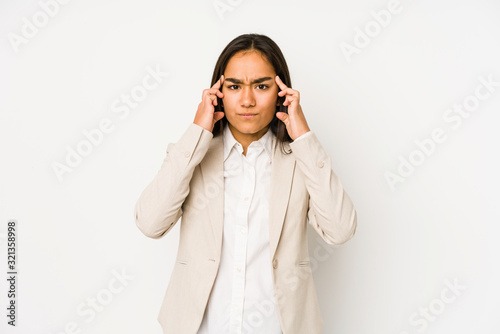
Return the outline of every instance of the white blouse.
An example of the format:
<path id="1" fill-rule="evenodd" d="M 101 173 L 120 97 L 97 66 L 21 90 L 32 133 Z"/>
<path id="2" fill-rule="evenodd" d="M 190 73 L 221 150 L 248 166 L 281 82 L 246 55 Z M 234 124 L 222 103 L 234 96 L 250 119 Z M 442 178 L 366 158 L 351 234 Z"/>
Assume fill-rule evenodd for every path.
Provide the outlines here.
<path id="1" fill-rule="evenodd" d="M 247 154 L 243 156 L 243 146 L 234 138 L 227 124 L 223 130 L 224 160 L 224 221 L 222 251 L 219 269 L 198 334 L 282 334 L 274 291 L 272 275 L 272 266 L 269 245 L 269 202 L 272 155 L 272 144 L 275 137 L 270 128 L 259 140 L 251 143 L 247 149 Z M 310 130 L 295 140 L 301 139 L 311 134 Z"/>

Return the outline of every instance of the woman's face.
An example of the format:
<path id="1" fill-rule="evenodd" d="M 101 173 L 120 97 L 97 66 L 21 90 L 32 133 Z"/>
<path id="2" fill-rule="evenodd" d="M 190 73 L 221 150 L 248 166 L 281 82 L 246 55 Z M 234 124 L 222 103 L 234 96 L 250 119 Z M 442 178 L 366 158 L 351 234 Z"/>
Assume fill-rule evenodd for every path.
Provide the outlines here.
<path id="1" fill-rule="evenodd" d="M 229 126 L 236 140 L 241 141 L 249 141 L 257 140 L 266 133 L 267 129 L 275 114 L 276 110 L 279 88 L 275 81 L 276 74 L 273 67 L 259 51 L 240 51 L 234 55 L 229 61 L 225 70 L 222 91 L 224 95 L 222 99 L 224 107 L 225 116 L 229 122 Z M 244 114 L 250 114 L 253 116 L 244 116 Z"/>

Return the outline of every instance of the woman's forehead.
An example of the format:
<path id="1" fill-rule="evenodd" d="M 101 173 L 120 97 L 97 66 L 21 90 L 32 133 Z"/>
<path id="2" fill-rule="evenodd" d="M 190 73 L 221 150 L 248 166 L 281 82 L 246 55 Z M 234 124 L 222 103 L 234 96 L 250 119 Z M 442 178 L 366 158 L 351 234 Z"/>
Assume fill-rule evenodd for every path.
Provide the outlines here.
<path id="1" fill-rule="evenodd" d="M 226 67 L 224 75 L 227 78 L 231 77 L 242 80 L 243 79 L 252 80 L 264 77 L 273 77 L 275 72 L 273 66 L 264 58 L 260 54 L 253 52 L 241 55 L 237 54 L 232 57 L 229 61 Z"/>

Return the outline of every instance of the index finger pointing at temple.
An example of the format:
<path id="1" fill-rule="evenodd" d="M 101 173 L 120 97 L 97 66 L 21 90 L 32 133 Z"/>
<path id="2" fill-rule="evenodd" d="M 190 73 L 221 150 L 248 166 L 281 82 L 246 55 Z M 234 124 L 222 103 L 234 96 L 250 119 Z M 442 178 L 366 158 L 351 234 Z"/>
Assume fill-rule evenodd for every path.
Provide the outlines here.
<path id="1" fill-rule="evenodd" d="M 212 87 L 212 88 L 219 89 L 221 87 L 223 78 L 223 75 L 221 75 L 221 76 Z"/>
<path id="2" fill-rule="evenodd" d="M 284 90 L 288 88 L 282 81 L 281 78 L 280 79 L 278 75 L 276 75 L 275 80 L 281 90 Z"/>

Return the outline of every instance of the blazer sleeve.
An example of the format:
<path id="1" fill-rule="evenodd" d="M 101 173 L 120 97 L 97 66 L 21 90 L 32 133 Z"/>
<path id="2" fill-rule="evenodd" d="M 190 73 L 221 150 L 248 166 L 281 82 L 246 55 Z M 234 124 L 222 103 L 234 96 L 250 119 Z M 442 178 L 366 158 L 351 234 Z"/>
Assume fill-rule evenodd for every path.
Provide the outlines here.
<path id="1" fill-rule="evenodd" d="M 134 211 L 136 226 L 147 236 L 153 238 L 160 238 L 169 232 L 183 214 L 183 210 L 182 205 L 190 190 L 190 183 L 195 167 L 201 162 L 209 147 L 210 142 L 213 137 L 213 133 L 198 125 L 192 122 L 177 143 L 169 143 L 166 152 L 166 156 L 159 171 L 154 178 L 143 191 L 137 201 Z"/>
<path id="2" fill-rule="evenodd" d="M 302 137 L 298 140 L 291 142 L 290 146 L 297 162 L 298 166 L 305 176 L 305 181 L 309 196 L 309 206 L 307 214 L 308 222 L 321 237 L 325 242 L 331 245 L 340 245 L 351 239 L 355 233 L 357 225 L 357 214 L 352 201 L 345 190 L 339 177 L 333 172 L 331 160 L 330 156 L 326 153 L 314 132 L 309 131 L 307 136 Z"/>

